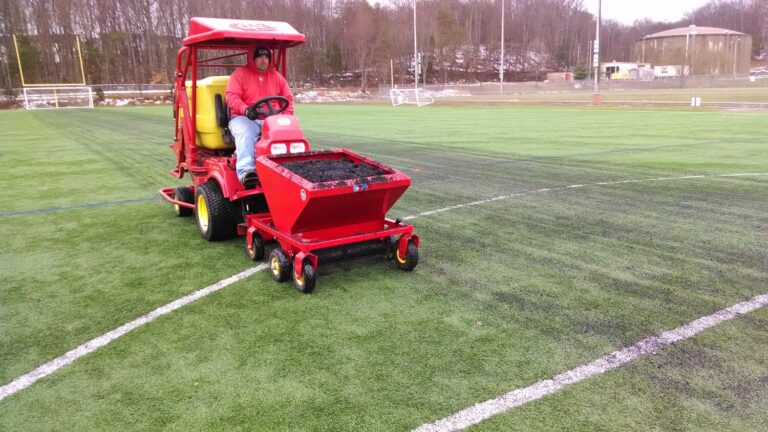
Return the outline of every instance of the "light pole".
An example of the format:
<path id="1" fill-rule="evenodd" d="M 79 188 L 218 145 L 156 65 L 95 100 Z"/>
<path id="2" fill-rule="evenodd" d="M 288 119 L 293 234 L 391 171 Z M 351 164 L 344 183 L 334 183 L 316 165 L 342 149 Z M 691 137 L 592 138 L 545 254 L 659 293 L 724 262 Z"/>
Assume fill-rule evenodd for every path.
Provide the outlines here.
<path id="1" fill-rule="evenodd" d="M 420 63 L 418 56 L 417 49 L 417 36 L 416 13 L 416 0 L 413 0 L 413 14 L 414 50 L 414 79 L 415 77 L 414 85 L 414 89 L 417 90 L 418 88 L 419 75 Z"/>
<path id="2" fill-rule="evenodd" d="M 598 0 L 598 13 L 596 23 L 596 37 L 593 46 L 594 51 L 593 64 L 595 70 L 594 81 L 594 86 L 593 105 L 598 106 L 602 104 L 602 96 L 600 93 L 599 85 L 600 67 L 600 34 L 601 12 L 601 0 Z"/>
<path id="3" fill-rule="evenodd" d="M 501 46 L 500 69 L 500 94 L 503 94 L 504 72 L 505 59 L 504 58 L 504 38 L 505 34 L 504 29 L 505 5 L 505 1 L 501 0 Z"/>
<path id="4" fill-rule="evenodd" d="M 691 52 L 695 52 L 697 30 L 695 25 L 689 25 L 686 35 L 685 58 L 685 64 L 682 69 L 681 74 L 681 78 L 684 78 L 686 76 L 692 75 L 693 71 L 692 62 L 693 64 Z M 693 46 L 689 46 L 692 42 Z"/>

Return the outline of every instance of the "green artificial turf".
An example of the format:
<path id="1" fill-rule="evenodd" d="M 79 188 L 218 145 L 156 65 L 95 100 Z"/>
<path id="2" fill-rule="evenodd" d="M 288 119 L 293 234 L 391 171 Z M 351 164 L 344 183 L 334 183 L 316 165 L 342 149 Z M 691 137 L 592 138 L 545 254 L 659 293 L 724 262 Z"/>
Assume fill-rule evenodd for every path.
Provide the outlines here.
<path id="1" fill-rule="evenodd" d="M 419 268 L 408 274 L 379 258 L 322 265 L 316 291 L 306 296 L 259 273 L 148 324 L 0 402 L 0 430 L 406 430 L 586 363 L 614 350 L 765 292 L 768 281 L 768 176 L 716 177 L 723 174 L 768 173 L 766 114 L 711 111 L 467 106 L 392 107 L 371 105 L 300 105 L 296 113 L 313 148 L 345 147 L 406 172 L 414 183 L 389 214 L 397 218 L 512 194 L 518 195 L 411 219 L 422 239 Z M 86 341 L 160 306 L 254 265 L 245 255 L 242 237 L 217 244 L 200 239 L 193 219 L 175 218 L 168 205 L 154 199 L 158 188 L 186 183 L 170 178 L 172 125 L 169 107 L 0 112 L 0 239 L 0 386 Z M 610 372 L 478 425 L 478 430 L 685 430 L 760 429 L 765 422 L 768 342 L 765 338 L 766 313 L 763 309 Z M 602 185 L 596 183 L 646 179 L 639 182 Z M 699 175 L 706 178 L 648 180 Z"/>

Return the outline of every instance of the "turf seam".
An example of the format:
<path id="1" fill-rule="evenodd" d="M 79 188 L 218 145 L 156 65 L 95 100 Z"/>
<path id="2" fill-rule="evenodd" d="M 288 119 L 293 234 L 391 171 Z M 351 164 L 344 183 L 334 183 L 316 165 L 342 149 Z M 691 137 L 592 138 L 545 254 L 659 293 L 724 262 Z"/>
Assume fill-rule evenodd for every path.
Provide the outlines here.
<path id="1" fill-rule="evenodd" d="M 66 211 L 71 210 L 89 208 L 112 206 L 134 203 L 159 200 L 161 198 L 155 197 L 144 197 L 146 198 L 127 199 L 125 200 L 102 202 L 89 203 L 63 207 L 54 207 L 42 209 L 18 211 L 6 212 L 0 212 L 0 218 L 15 216 Z"/>
<path id="2" fill-rule="evenodd" d="M 474 405 L 442 419 L 418 427 L 415 432 L 438 432 L 460 430 L 479 423 L 491 417 L 514 409 L 560 391 L 565 387 L 604 373 L 637 359 L 647 356 L 662 348 L 690 338 L 710 328 L 768 305 L 768 292 L 698 319 L 672 330 L 644 339 L 633 345 L 607 354 L 591 362 L 544 380 L 539 381 L 527 387 L 514 390 L 495 398 Z"/>

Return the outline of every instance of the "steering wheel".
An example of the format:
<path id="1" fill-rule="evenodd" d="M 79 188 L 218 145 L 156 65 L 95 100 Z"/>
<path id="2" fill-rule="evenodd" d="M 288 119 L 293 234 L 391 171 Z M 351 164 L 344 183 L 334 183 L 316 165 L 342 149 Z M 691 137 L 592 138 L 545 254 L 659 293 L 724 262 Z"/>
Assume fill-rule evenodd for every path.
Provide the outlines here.
<path id="1" fill-rule="evenodd" d="M 256 101 L 250 108 L 259 116 L 267 117 L 279 114 L 285 111 L 289 106 L 289 101 L 287 98 L 280 96 L 269 96 Z M 272 102 L 276 102 L 278 105 L 277 109 L 273 108 Z"/>

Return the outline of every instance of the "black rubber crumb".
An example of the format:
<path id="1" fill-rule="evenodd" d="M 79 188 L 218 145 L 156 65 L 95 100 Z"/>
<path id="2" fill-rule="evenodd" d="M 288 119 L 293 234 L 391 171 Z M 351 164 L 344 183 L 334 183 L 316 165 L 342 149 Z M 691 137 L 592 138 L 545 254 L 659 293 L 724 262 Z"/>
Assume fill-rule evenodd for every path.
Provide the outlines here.
<path id="1" fill-rule="evenodd" d="M 357 163 L 348 159 L 311 159 L 287 162 L 281 166 L 313 183 L 330 182 L 336 182 L 353 179 L 385 175 L 385 171 L 364 163 Z"/>

